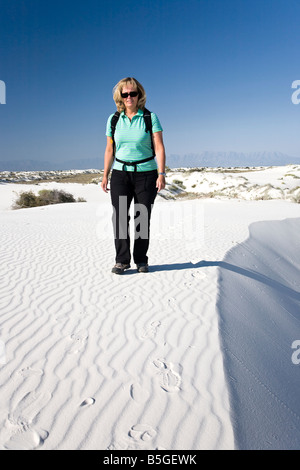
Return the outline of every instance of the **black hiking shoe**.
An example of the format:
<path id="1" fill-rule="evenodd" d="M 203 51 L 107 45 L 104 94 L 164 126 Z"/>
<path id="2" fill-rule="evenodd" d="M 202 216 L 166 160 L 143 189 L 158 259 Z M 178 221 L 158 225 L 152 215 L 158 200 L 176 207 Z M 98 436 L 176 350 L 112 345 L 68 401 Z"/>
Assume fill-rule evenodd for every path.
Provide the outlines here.
<path id="1" fill-rule="evenodd" d="M 118 274 L 122 274 L 125 270 L 130 268 L 130 264 L 116 263 L 114 267 L 112 269 L 112 273 Z"/>
<path id="2" fill-rule="evenodd" d="M 135 266 L 137 267 L 137 271 L 140 273 L 148 273 L 149 271 L 149 267 L 147 263 L 139 263 Z"/>

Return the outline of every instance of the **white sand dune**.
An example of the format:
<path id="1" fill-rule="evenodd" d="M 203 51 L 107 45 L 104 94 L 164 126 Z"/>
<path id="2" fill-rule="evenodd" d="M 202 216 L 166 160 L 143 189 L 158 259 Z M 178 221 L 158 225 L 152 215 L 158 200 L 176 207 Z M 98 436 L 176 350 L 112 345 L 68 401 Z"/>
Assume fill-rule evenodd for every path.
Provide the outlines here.
<path id="1" fill-rule="evenodd" d="M 158 198 L 153 211 L 152 236 L 149 257 L 151 268 L 148 274 L 137 274 L 134 266 L 121 276 L 110 274 L 114 259 L 110 198 L 96 185 L 75 185 L 48 182 L 38 187 L 61 187 L 88 202 L 65 204 L 13 211 L 9 209 L 16 190 L 25 189 L 12 183 L 1 185 L 0 338 L 3 352 L 0 367 L 1 400 L 0 409 L 0 449 L 80 450 L 97 449 L 176 450 L 262 448 L 299 448 L 299 367 L 291 361 L 293 341 L 300 340 L 299 315 L 299 205 L 285 200 L 256 201 L 201 199 L 171 201 Z"/>
<path id="2" fill-rule="evenodd" d="M 220 335 L 227 380 L 231 396 L 232 413 L 237 447 L 245 449 L 300 449 L 300 402 L 299 398 L 300 370 L 291 359 L 293 342 L 300 339 L 300 243 L 299 238 L 300 218 L 279 221 L 259 222 L 250 226 L 250 237 L 244 242 L 230 251 L 219 265 L 220 273 L 218 310 L 220 315 Z"/>

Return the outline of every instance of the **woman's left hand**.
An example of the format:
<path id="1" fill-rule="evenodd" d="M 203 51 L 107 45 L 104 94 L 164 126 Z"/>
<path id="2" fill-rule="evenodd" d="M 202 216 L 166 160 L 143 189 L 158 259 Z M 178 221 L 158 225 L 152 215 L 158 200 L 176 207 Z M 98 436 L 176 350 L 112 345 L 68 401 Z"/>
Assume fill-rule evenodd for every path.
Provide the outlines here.
<path id="1" fill-rule="evenodd" d="M 156 187 L 158 188 L 158 192 L 163 189 L 165 188 L 165 179 L 164 175 L 159 175 L 156 182 Z"/>

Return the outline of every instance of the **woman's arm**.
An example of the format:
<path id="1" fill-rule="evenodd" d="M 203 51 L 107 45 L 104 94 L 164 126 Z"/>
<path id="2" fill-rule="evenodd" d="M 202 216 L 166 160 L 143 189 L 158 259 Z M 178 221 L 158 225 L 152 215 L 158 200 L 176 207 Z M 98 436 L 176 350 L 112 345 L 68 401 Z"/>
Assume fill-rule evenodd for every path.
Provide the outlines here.
<path id="1" fill-rule="evenodd" d="M 165 165 L 166 161 L 165 152 L 165 147 L 164 147 L 162 131 L 158 132 L 153 133 L 153 139 L 155 151 L 158 167 L 158 172 L 160 173 L 164 173 L 165 171 Z M 164 175 L 159 175 L 157 179 L 156 187 L 157 187 L 159 191 L 165 188 L 165 179 Z"/>
<path id="2" fill-rule="evenodd" d="M 101 184 L 103 191 L 108 192 L 107 186 L 108 184 L 108 177 L 114 160 L 113 149 L 113 142 L 111 138 L 107 136 L 107 142 L 104 157 L 104 172 Z"/>

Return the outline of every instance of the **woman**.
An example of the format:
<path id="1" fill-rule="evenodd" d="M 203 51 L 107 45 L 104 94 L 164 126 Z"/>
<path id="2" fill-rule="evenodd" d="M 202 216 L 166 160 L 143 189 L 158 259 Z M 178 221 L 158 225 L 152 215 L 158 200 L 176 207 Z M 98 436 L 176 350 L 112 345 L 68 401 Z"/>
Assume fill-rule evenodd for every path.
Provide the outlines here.
<path id="1" fill-rule="evenodd" d="M 114 211 L 113 219 L 116 257 L 112 273 L 121 274 L 130 267 L 131 258 L 129 228 L 129 211 L 132 200 L 134 200 L 135 236 L 133 251 L 133 259 L 138 272 L 148 272 L 148 260 L 147 253 L 149 245 L 150 221 L 151 211 L 157 192 L 165 188 L 165 152 L 162 134 L 162 127 L 156 115 L 151 113 L 153 143 L 156 160 L 154 159 L 153 148 L 151 144 L 151 134 L 147 130 L 144 117 L 144 112 L 146 100 L 146 94 L 142 85 L 135 78 L 129 77 L 119 81 L 113 91 L 113 97 L 120 115 L 116 125 L 113 140 L 111 125 L 113 114 L 108 118 L 106 131 L 107 143 L 104 158 L 104 173 L 101 186 L 104 191 L 108 193 L 108 179 L 111 168 L 113 166 L 110 184 L 111 199 Z"/>

